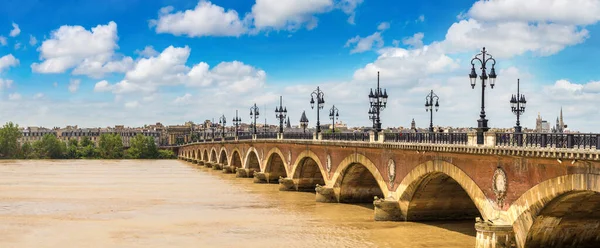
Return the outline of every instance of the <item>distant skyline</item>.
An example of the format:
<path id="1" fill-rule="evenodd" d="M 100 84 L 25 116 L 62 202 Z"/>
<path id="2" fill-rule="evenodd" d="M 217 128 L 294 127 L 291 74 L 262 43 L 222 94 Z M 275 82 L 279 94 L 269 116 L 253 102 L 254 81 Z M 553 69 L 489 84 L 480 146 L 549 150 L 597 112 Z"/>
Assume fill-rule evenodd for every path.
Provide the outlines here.
<path id="1" fill-rule="evenodd" d="M 516 81 L 520 78 L 522 92 L 529 102 L 520 123 L 526 128 L 534 129 L 538 113 L 553 126 L 561 107 L 569 129 L 584 132 L 599 132 L 600 74 L 597 59 L 600 55 L 600 1 L 592 0 L 392 1 L 355 0 L 209 0 L 103 1 L 75 0 L 11 0 L 0 2 L 0 122 L 12 121 L 22 126 L 63 126 L 99 127 L 119 125 L 138 126 L 160 122 L 166 125 L 182 124 L 187 121 L 200 122 L 225 115 L 230 125 L 236 109 L 243 122 L 250 123 L 249 108 L 256 102 L 260 109 L 260 122 L 276 123 L 274 110 L 281 94 L 293 126 L 298 124 L 301 114 L 305 110 L 311 126 L 316 125 L 316 111 L 310 108 L 310 94 L 318 85 L 325 93 L 325 106 L 321 113 L 321 124 L 329 123 L 328 111 L 334 103 L 339 110 L 340 120 L 351 126 L 370 126 L 367 94 L 376 84 L 378 70 L 381 74 L 381 85 L 389 94 L 389 105 L 382 113 L 382 127 L 409 127 L 412 119 L 422 128 L 429 126 L 429 116 L 424 107 L 425 96 L 432 88 L 440 98 L 439 112 L 434 113 L 434 126 L 476 127 L 479 116 L 481 97 L 480 81 L 473 90 L 469 85 L 470 59 L 484 47 L 497 59 L 498 80 L 494 89 L 486 88 L 486 112 L 491 128 L 512 128 L 516 119 L 510 110 L 509 97 L 516 92 Z"/>

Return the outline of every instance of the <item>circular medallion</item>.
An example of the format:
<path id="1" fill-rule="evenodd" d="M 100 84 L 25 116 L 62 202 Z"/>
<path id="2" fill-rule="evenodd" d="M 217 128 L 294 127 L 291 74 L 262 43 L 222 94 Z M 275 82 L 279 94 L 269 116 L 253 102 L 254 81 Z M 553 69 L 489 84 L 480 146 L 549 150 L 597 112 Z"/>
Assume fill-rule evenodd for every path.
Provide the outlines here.
<path id="1" fill-rule="evenodd" d="M 327 172 L 330 172 L 331 170 L 331 158 L 329 154 L 327 155 L 327 159 L 326 166 Z"/>
<path id="2" fill-rule="evenodd" d="M 396 174 L 396 167 L 395 162 L 391 159 L 390 159 L 387 166 L 388 168 L 388 175 L 390 184 L 394 185 L 393 184 Z"/>
<path id="3" fill-rule="evenodd" d="M 506 195 L 507 189 L 507 179 L 506 174 L 502 168 L 501 167 L 497 167 L 496 171 L 494 172 L 493 181 L 493 190 L 496 196 L 498 205 L 501 206 L 503 205 L 503 201 Z"/>

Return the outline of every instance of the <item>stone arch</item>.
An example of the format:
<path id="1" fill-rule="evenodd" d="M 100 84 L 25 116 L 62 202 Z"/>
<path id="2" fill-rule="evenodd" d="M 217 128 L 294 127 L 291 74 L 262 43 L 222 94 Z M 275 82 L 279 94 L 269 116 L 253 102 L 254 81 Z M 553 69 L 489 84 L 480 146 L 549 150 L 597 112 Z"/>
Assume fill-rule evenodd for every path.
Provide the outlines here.
<path id="1" fill-rule="evenodd" d="M 260 162 L 261 162 L 258 151 L 253 147 L 250 147 L 247 152 L 244 159 L 244 168 L 247 169 L 253 169 L 256 171 L 260 171 L 262 167 Z"/>
<path id="2" fill-rule="evenodd" d="M 415 167 L 405 176 L 396 190 L 399 200 L 402 215 L 408 221 L 423 220 L 454 219 L 474 219 L 480 214 L 485 221 L 497 216 L 493 207 L 483 192 L 479 187 L 466 173 L 456 166 L 450 163 L 439 160 L 434 160 L 423 163 Z"/>
<path id="3" fill-rule="evenodd" d="M 292 168 L 290 172 L 291 175 L 296 175 L 302 167 L 302 160 L 309 158 L 316 163 L 317 166 L 321 174 L 327 183 L 326 177 L 327 173 L 324 168 L 318 156 L 313 152 L 309 150 L 303 150 L 296 158 L 296 159 L 292 165 Z"/>
<path id="4" fill-rule="evenodd" d="M 243 166 L 242 160 L 239 149 L 235 148 L 234 148 L 229 157 L 229 161 L 228 165 L 229 165 L 235 168 L 242 168 Z"/>
<path id="5" fill-rule="evenodd" d="M 345 203 L 372 203 L 375 196 L 382 198 L 389 194 L 387 184 L 379 171 L 373 162 L 365 156 L 361 154 L 351 154 L 341 161 L 336 170 L 333 176 L 334 190 L 338 196 L 338 202 Z"/>
<path id="6" fill-rule="evenodd" d="M 208 149 L 204 149 L 203 156 L 203 161 L 205 162 L 209 162 L 209 158 L 210 158 L 209 156 Z"/>
<path id="7" fill-rule="evenodd" d="M 227 165 L 228 157 L 227 158 L 227 153 L 224 147 L 220 150 L 220 151 L 218 162 L 219 163 L 224 165 L 225 166 Z"/>
<path id="8" fill-rule="evenodd" d="M 318 162 L 318 157 L 315 161 L 316 156 L 308 156 L 308 154 L 301 154 L 298 158 L 296 164 L 293 169 L 293 174 L 291 174 L 296 190 L 301 191 L 315 192 L 316 185 L 326 185 L 325 178 L 326 174 Z M 311 151 L 306 151 L 302 153 L 308 153 Z"/>
<path id="9" fill-rule="evenodd" d="M 261 170 L 265 172 L 265 178 L 267 182 L 279 183 L 278 182 L 279 177 L 287 178 L 288 174 L 288 165 L 284 158 L 285 158 L 282 152 L 276 147 L 274 147 L 266 154 L 268 154 L 262 164 L 265 167 Z"/>
<path id="10" fill-rule="evenodd" d="M 508 221 L 513 227 L 518 247 L 542 247 L 549 242 L 571 242 L 566 246 L 550 243 L 550 246 L 563 247 L 598 247 L 599 239 L 593 241 L 589 239 L 592 231 L 595 238 L 600 231 L 600 197 L 600 175 L 584 174 L 572 174 L 547 180 L 531 188 L 512 203 L 507 212 Z M 573 225 L 573 221 L 577 220 L 580 213 L 589 211 L 593 211 L 585 216 L 588 224 L 595 223 L 595 225 L 587 225 L 583 224 Z M 591 242 L 595 246 L 588 246 L 584 243 L 572 246 L 574 233 L 580 235 L 578 242 Z M 570 228 L 559 224 L 572 224 Z M 555 237 L 545 237 L 543 233 L 552 235 Z M 590 230 L 589 226 L 595 226 L 595 229 Z M 557 232 L 563 235 L 555 235 Z"/>
<path id="11" fill-rule="evenodd" d="M 213 147 L 211 150 L 210 158 L 210 162 L 216 163 L 217 161 L 217 154 L 218 156 L 217 150 Z"/>

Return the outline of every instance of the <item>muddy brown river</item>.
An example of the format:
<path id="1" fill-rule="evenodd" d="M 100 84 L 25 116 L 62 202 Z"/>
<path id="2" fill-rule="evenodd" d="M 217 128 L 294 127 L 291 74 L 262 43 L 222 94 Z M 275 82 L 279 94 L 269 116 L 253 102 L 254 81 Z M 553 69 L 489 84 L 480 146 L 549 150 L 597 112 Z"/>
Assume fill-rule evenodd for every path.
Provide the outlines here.
<path id="1" fill-rule="evenodd" d="M 474 247 L 475 241 L 474 221 L 442 223 L 374 222 L 372 207 L 356 205 L 316 203 L 314 193 L 280 192 L 277 185 L 254 184 L 251 179 L 244 179 L 176 160 L 147 161 L 131 160 L 112 161 L 106 160 L 67 160 L 63 161 L 0 161 L 0 247 L 79 247 L 298 247 Z"/>

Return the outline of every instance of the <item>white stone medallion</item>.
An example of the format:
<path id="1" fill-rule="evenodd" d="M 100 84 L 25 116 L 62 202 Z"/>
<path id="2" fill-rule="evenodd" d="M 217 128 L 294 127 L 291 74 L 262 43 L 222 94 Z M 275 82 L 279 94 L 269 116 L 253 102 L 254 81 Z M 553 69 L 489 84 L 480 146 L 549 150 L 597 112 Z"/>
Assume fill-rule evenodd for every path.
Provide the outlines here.
<path id="1" fill-rule="evenodd" d="M 507 179 L 506 174 L 502 168 L 501 167 L 497 167 L 496 171 L 494 172 L 493 181 L 493 190 L 496 196 L 497 203 L 500 208 L 502 208 L 504 199 L 505 199 L 507 190 Z"/>
<path id="2" fill-rule="evenodd" d="M 327 155 L 326 168 L 328 173 L 331 172 L 331 156 L 329 154 Z"/>
<path id="3" fill-rule="evenodd" d="M 389 159 L 387 166 L 388 172 L 388 176 L 389 182 L 392 188 L 394 186 L 394 182 L 396 175 L 396 167 L 395 162 L 391 159 Z"/>

